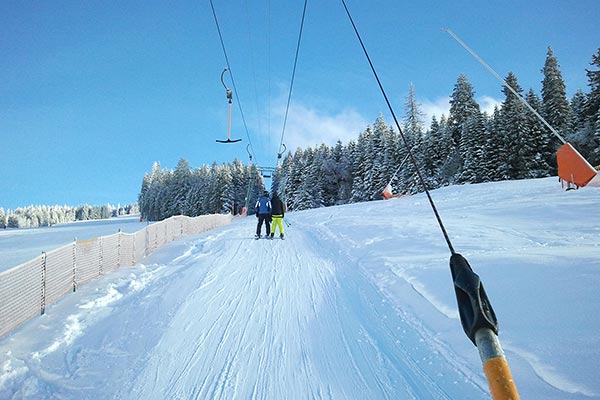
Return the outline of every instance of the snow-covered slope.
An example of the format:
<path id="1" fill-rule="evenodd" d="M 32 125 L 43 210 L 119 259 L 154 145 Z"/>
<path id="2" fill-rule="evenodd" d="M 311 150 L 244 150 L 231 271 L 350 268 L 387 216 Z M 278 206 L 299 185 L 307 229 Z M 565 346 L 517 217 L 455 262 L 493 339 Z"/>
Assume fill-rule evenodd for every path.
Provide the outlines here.
<path id="1" fill-rule="evenodd" d="M 44 251 L 49 251 L 67 244 L 71 243 L 75 240 L 82 240 L 115 234 L 120 231 L 124 233 L 133 233 L 142 229 L 146 226 L 148 222 L 140 222 L 139 215 L 134 215 L 100 220 L 92 220 L 61 224 L 50 227 L 45 227 L 22 229 L 0 229 L 0 272 L 14 267 L 37 257 Z"/>
<path id="2" fill-rule="evenodd" d="M 166 245 L 138 265 L 118 271 L 88 285 L 49 308 L 46 313 L 0 341 L 0 398 L 163 399 L 489 399 L 477 351 L 461 330 L 448 264 L 449 252 L 423 194 L 399 199 L 287 213 L 286 240 L 252 240 L 256 218 L 236 219 L 231 225 Z M 482 279 L 500 322 L 500 337 L 522 398 L 539 399 L 600 399 L 600 313 L 600 220 L 596 214 L 600 191 L 593 188 L 564 192 L 554 178 L 450 187 L 432 192 L 456 250 L 464 255 Z"/>

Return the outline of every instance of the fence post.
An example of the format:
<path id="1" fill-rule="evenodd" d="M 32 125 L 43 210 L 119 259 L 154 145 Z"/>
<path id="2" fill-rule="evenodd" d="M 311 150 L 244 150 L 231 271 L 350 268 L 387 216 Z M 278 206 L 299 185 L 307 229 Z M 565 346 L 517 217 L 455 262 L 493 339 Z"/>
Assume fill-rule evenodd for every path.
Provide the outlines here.
<path id="1" fill-rule="evenodd" d="M 73 292 L 76 292 L 77 283 L 76 282 L 76 252 L 77 242 L 77 238 L 75 238 L 73 242 L 73 248 L 72 255 L 73 267 L 72 274 Z"/>
<path id="2" fill-rule="evenodd" d="M 99 276 L 103 275 L 103 238 L 101 237 L 99 237 L 100 250 L 99 253 Z"/>
<path id="3" fill-rule="evenodd" d="M 123 233 L 121 232 L 121 228 L 119 228 L 119 240 L 117 244 L 117 268 L 121 268 L 121 243 L 123 240 Z"/>
<path id="4" fill-rule="evenodd" d="M 145 228 L 145 243 L 144 256 L 146 256 L 148 255 L 149 241 L 149 233 L 148 226 L 149 226 L 148 224 Z"/>
<path id="5" fill-rule="evenodd" d="M 41 299 L 41 315 L 45 314 L 46 296 L 46 261 L 47 255 L 45 251 L 43 251 L 42 254 L 42 278 Z"/>

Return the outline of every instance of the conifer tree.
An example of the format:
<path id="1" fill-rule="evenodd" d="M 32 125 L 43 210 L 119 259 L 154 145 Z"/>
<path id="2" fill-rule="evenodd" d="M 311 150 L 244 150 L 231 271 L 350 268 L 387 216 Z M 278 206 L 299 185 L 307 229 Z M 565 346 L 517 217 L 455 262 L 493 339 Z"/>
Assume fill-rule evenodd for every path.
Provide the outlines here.
<path id="1" fill-rule="evenodd" d="M 235 205 L 235 199 L 233 183 L 233 178 L 230 164 L 224 164 L 217 170 L 216 189 L 219 196 L 217 205 L 215 208 L 214 213 L 232 213 Z"/>
<path id="2" fill-rule="evenodd" d="M 547 57 L 542 71 L 544 76 L 542 83 L 542 99 L 541 114 L 548 123 L 564 137 L 569 133 L 568 130 L 571 117 L 571 108 L 566 96 L 566 88 L 559 67 L 558 60 L 554 54 L 552 48 L 548 47 Z M 556 168 L 556 163 L 554 154 L 561 144 L 560 140 L 544 126 L 544 134 L 547 145 L 545 146 L 546 162 L 554 168 Z"/>
<path id="3" fill-rule="evenodd" d="M 190 189 L 191 171 L 189 162 L 182 158 L 178 162 L 177 166 L 174 172 L 172 186 L 173 200 L 173 204 L 170 210 L 170 215 L 184 215 L 186 211 L 186 199 Z"/>
<path id="4" fill-rule="evenodd" d="M 405 104 L 405 117 L 403 123 L 403 133 L 409 145 L 411 151 L 420 168 L 424 162 L 423 158 L 424 134 L 423 113 L 420 108 L 420 104 L 416 101 L 416 97 L 413 84 L 411 83 L 409 88 L 409 92 Z M 406 159 L 399 174 L 402 182 L 402 187 L 401 191 L 404 193 L 415 193 L 422 190 L 418 177 L 416 168 L 409 158 L 407 159 L 408 153 L 408 149 L 402 147 L 399 153 L 401 157 L 400 163 Z"/>
<path id="5" fill-rule="evenodd" d="M 596 167 L 600 166 L 600 108 L 597 112 L 595 121 L 593 134 L 590 147 L 593 149 L 591 152 L 589 162 Z"/>
<path id="6" fill-rule="evenodd" d="M 596 69 L 586 69 L 586 73 L 588 77 L 588 83 L 590 87 L 590 92 L 587 97 L 586 104 L 586 126 L 588 134 L 588 153 L 591 155 L 589 161 L 594 165 L 600 164 L 600 49 L 599 47 L 596 54 L 592 56 L 592 61 L 591 66 Z"/>
<path id="7" fill-rule="evenodd" d="M 334 150 L 334 159 L 336 160 L 338 167 L 338 192 L 336 204 L 346 204 L 351 202 L 353 181 L 354 178 L 352 172 L 352 156 L 355 151 L 356 144 L 354 141 L 350 141 L 346 146 L 342 146 L 339 140 Z"/>
<path id="8" fill-rule="evenodd" d="M 491 119 L 488 123 L 489 136 L 486 145 L 486 157 L 483 165 L 485 176 L 491 181 L 510 180 L 510 167 L 509 163 L 507 142 L 504 137 L 502 111 L 496 106 Z"/>
<path id="9" fill-rule="evenodd" d="M 438 149 L 440 145 L 440 124 L 437 120 L 435 114 L 432 118 L 431 124 L 429 130 L 424 135 L 422 151 L 423 153 L 423 160 L 422 167 L 423 175 L 427 185 L 428 189 L 433 189 L 439 187 L 440 183 L 438 177 L 438 171 L 441 164 L 438 157 Z"/>
<path id="10" fill-rule="evenodd" d="M 370 167 L 367 173 L 369 184 L 367 188 L 369 200 L 381 199 L 381 192 L 387 184 L 393 173 L 394 167 L 394 157 L 391 151 L 391 132 L 386 123 L 384 118 L 381 114 L 377 119 L 374 124 L 370 142 L 370 146 L 368 146 L 368 157 Z"/>
<path id="11" fill-rule="evenodd" d="M 309 146 L 302 154 L 302 159 L 299 166 L 300 170 L 299 186 L 295 192 L 295 210 L 304 210 L 313 208 L 314 206 L 315 197 L 318 196 L 319 189 L 316 187 L 316 178 L 312 172 L 314 157 L 314 150 Z"/>
<path id="12" fill-rule="evenodd" d="M 567 135 L 568 141 L 572 141 L 572 137 L 577 135 L 578 131 L 584 128 L 586 119 L 586 97 L 581 89 L 578 89 L 572 98 L 570 103 L 571 111 L 571 119 L 568 130 L 569 134 Z"/>
<path id="13" fill-rule="evenodd" d="M 525 128 L 521 136 L 520 156 L 523 161 L 523 172 L 521 177 L 526 178 L 537 178 L 549 176 L 551 172 L 551 168 L 546 160 L 554 155 L 554 151 L 550 154 L 544 153 L 549 149 L 546 142 L 547 138 L 544 134 L 545 127 L 539 119 L 529 109 L 525 108 L 526 118 Z M 529 90 L 525 97 L 526 102 L 535 109 L 539 114 L 541 105 L 539 99 L 533 91 Z"/>
<path id="14" fill-rule="evenodd" d="M 359 202 L 367 200 L 368 197 L 367 192 L 367 172 L 370 167 L 370 160 L 368 160 L 368 147 L 372 131 L 370 125 L 364 131 L 360 133 L 355 148 L 354 146 L 352 172 L 353 180 L 351 202 Z"/>
<path id="15" fill-rule="evenodd" d="M 596 54 L 592 56 L 592 61 L 590 65 L 596 69 L 586 69 L 586 74 L 588 78 L 588 84 L 590 87 L 590 92 L 587 96 L 586 107 L 586 111 L 587 119 L 595 123 L 596 117 L 600 108 L 600 49 L 599 47 Z"/>
<path id="16" fill-rule="evenodd" d="M 522 178 L 524 169 L 522 155 L 521 157 L 522 133 L 526 128 L 526 124 L 525 107 L 517 95 L 504 86 L 502 90 L 506 97 L 502 105 L 500 116 L 499 127 L 500 131 L 498 133 L 502 136 L 505 148 L 508 167 L 508 179 L 517 179 Z M 520 96 L 522 90 L 518 83 L 515 75 L 510 71 L 505 82 Z"/>
<path id="17" fill-rule="evenodd" d="M 480 111 L 480 107 L 474 99 L 474 91 L 466 76 L 461 74 L 456 82 L 450 101 L 450 109 L 448 119 L 448 127 L 455 147 L 459 146 L 463 128 L 463 126 L 471 115 Z"/>
<path id="18" fill-rule="evenodd" d="M 465 122 L 461 139 L 460 148 L 464 150 L 462 152 L 463 166 L 458 182 L 479 183 L 485 181 L 485 172 L 481 165 L 485 162 L 485 154 L 487 138 L 487 133 L 485 127 L 485 117 L 481 112 L 476 112 L 471 114 Z"/>
<path id="19" fill-rule="evenodd" d="M 297 148 L 297 149 L 293 156 L 291 169 L 288 180 L 288 188 L 286 192 L 288 199 L 287 205 L 290 211 L 298 209 L 297 208 L 299 196 L 299 189 L 301 185 L 302 179 L 304 159 L 304 153 L 301 148 Z"/>
<path id="20" fill-rule="evenodd" d="M 449 182 L 454 182 L 461 172 L 465 149 L 460 148 L 462 142 L 461 138 L 466 128 L 467 121 L 474 115 L 480 112 L 480 108 L 478 104 L 474 99 L 474 91 L 472 86 L 468 81 L 466 76 L 461 74 L 456 82 L 450 101 L 450 108 L 448 120 L 448 131 L 450 135 L 452 148 L 447 159 L 445 167 Z"/>
<path id="21" fill-rule="evenodd" d="M 566 130 L 570 117 L 570 106 L 566 96 L 566 87 L 560 71 L 557 57 L 555 56 L 551 47 L 548 47 L 547 57 L 542 71 L 544 76 L 542 83 L 542 107 L 541 114 L 548 123 L 563 135 L 566 134 Z"/>

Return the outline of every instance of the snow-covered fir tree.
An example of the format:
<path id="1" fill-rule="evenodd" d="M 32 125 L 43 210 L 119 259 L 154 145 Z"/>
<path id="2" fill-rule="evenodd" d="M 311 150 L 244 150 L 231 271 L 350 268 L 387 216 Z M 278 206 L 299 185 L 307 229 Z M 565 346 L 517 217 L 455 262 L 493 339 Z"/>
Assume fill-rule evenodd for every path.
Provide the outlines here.
<path id="1" fill-rule="evenodd" d="M 593 121 L 598 114 L 598 110 L 600 110 L 600 48 L 598 48 L 597 53 L 592 56 L 592 61 L 590 64 L 593 69 L 586 69 L 586 74 L 588 78 L 588 84 L 590 88 L 590 92 L 587 96 L 586 105 L 586 115 L 588 119 Z"/>
<path id="2" fill-rule="evenodd" d="M 479 112 L 473 112 L 464 123 L 462 132 L 460 145 L 462 156 L 463 164 L 461 172 L 458 178 L 458 182 L 471 183 L 479 183 L 486 180 L 485 170 L 481 167 L 485 159 L 488 136 L 485 125 L 485 115 Z"/>
<path id="3" fill-rule="evenodd" d="M 445 167 L 443 167 L 446 171 L 448 182 L 451 183 L 456 182 L 461 173 L 461 169 L 463 164 L 466 149 L 461 148 L 461 138 L 466 128 L 467 121 L 474 115 L 480 112 L 480 108 L 474 97 L 474 90 L 466 76 L 461 74 L 456 83 L 450 101 L 450 108 L 448 120 L 448 131 L 451 141 L 451 146 Z"/>
<path id="4" fill-rule="evenodd" d="M 586 69 L 590 90 L 586 100 L 586 118 L 587 132 L 589 132 L 587 144 L 587 152 L 589 155 L 589 161 L 594 165 L 600 165 L 600 47 L 597 52 L 594 56 L 593 54 L 591 65 L 593 69 Z"/>
<path id="5" fill-rule="evenodd" d="M 413 83 L 409 87 L 409 93 L 405 102 L 405 116 L 403 120 L 403 134 L 415 160 L 418 167 L 422 167 L 424 163 L 423 151 L 424 149 L 424 136 L 425 132 L 424 123 L 424 115 L 417 101 Z M 396 164 L 401 168 L 398 174 L 401 194 L 408 194 L 415 193 L 423 189 L 418 177 L 416 167 L 409 156 L 408 149 L 403 142 L 399 142 L 400 146 L 396 160 Z"/>
<path id="6" fill-rule="evenodd" d="M 567 135 L 570 124 L 571 116 L 571 108 L 566 95 L 566 87 L 560 71 L 557 57 L 555 56 L 551 47 L 548 47 L 547 55 L 544 66 L 542 70 L 544 77 L 542 84 L 542 99 L 541 114 L 547 122 L 563 136 Z M 543 131 L 547 148 L 546 154 L 553 154 L 561 144 L 560 140 L 550 132 L 548 128 L 544 126 Z M 551 156 L 545 160 L 556 170 L 556 164 L 555 157 Z"/>
<path id="7" fill-rule="evenodd" d="M 547 157 L 544 157 L 544 150 L 547 149 L 547 135 L 543 134 L 546 130 L 543 124 L 535 114 L 528 109 L 525 109 L 526 117 L 525 129 L 522 133 L 521 138 L 520 156 L 522 159 L 523 178 L 537 178 L 549 176 L 551 172 L 551 167 L 547 161 Z M 539 113 L 540 111 L 540 101 L 533 91 L 529 90 L 524 98 L 530 106 Z"/>
<path id="8" fill-rule="evenodd" d="M 522 147 L 523 137 L 522 132 L 526 131 L 526 120 L 525 107 L 519 97 L 523 90 L 519 85 L 516 76 L 510 71 L 505 81 L 518 95 L 515 94 L 505 86 L 502 91 L 506 96 L 500 113 L 499 130 L 498 134 L 502 136 L 504 144 L 506 157 L 508 168 L 508 179 L 520 179 L 524 177 L 525 173 L 523 168 Z"/>

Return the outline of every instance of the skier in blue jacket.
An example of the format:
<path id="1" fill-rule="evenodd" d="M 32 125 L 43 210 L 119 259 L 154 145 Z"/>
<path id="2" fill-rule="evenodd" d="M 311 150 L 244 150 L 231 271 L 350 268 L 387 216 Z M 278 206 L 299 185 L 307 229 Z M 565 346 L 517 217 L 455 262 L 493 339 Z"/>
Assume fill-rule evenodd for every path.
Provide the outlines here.
<path id="1" fill-rule="evenodd" d="M 271 208 L 271 203 L 268 191 L 264 190 L 263 194 L 257 201 L 255 207 L 258 220 L 255 239 L 259 239 L 261 235 L 261 231 L 263 223 L 264 222 L 266 226 L 266 237 L 270 239 L 270 230 Z"/>

